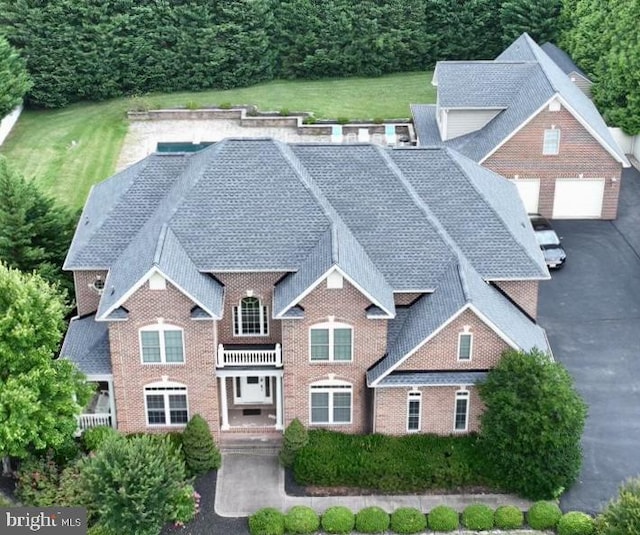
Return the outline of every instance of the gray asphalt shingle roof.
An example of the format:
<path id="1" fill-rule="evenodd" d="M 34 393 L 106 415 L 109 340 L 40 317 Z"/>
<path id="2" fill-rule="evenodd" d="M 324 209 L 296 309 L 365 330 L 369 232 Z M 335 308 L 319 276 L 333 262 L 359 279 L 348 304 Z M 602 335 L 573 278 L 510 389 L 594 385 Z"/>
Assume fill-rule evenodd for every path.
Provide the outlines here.
<path id="1" fill-rule="evenodd" d="M 604 121 L 594 105 L 541 48 L 526 33 L 521 36 L 493 61 L 439 62 L 436 68 L 438 88 L 438 105 L 445 108 L 504 108 L 496 117 L 479 130 L 444 142 L 448 146 L 457 150 L 475 161 L 481 161 L 555 94 L 559 94 L 594 131 L 596 136 L 625 166 L 629 165 L 625 155 L 611 135 Z M 416 132 L 421 144 L 442 144 L 437 128 L 435 110 L 415 104 L 412 108 Z"/>
<path id="2" fill-rule="evenodd" d="M 432 386 L 451 386 L 474 385 L 486 380 L 487 372 L 481 371 L 435 371 L 433 372 L 397 372 L 391 373 L 385 377 L 380 381 L 379 386 L 384 387 Z"/>
<path id="3" fill-rule="evenodd" d="M 95 315 L 91 315 L 80 318 L 72 318 L 60 352 L 60 358 L 68 359 L 75 364 L 80 371 L 87 375 L 112 375 L 108 335 L 108 324 L 103 322 L 95 322 Z"/>
<path id="4" fill-rule="evenodd" d="M 551 42 L 548 42 L 541 45 L 540 47 L 556 64 L 564 73 L 568 75 L 574 72 L 589 80 L 589 77 L 578 67 L 570 56 L 563 50 Z"/>

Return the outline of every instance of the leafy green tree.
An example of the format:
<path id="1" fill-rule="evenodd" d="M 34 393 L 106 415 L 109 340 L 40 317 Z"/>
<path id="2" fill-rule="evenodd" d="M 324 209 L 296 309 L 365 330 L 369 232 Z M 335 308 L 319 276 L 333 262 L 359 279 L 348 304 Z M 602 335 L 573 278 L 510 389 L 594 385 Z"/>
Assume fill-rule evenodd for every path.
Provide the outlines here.
<path id="1" fill-rule="evenodd" d="M 138 535 L 157 535 L 165 522 L 169 520 L 173 512 L 174 504 L 181 501 L 185 478 L 185 468 L 184 463 L 166 438 L 162 439 L 147 435 L 142 435 L 129 438 L 117 438 L 107 441 L 81 468 L 83 484 L 86 488 L 88 499 L 88 510 L 98 518 L 99 524 L 116 533 L 134 533 Z"/>
<path id="2" fill-rule="evenodd" d="M 11 168 L 6 159 L 0 155 L 0 261 L 4 261 L 9 266 L 25 272 L 37 271 L 43 278 L 52 283 L 60 283 L 61 287 L 71 293 L 73 288 L 71 276 L 62 272 L 62 266 L 73 236 L 76 217 L 71 211 L 56 204 L 53 199 L 44 195 L 32 181 L 28 181 Z"/>
<path id="3" fill-rule="evenodd" d="M 502 30 L 503 44 L 508 45 L 525 31 L 537 42 L 541 44 L 550 41 L 556 41 L 560 14 L 562 6 L 562 0 L 547 0 L 543 1 L 535 0 L 504 0 L 500 8 L 500 19 Z"/>
<path id="4" fill-rule="evenodd" d="M 499 364 L 489 372 L 486 381 L 478 387 L 480 396 L 486 408 L 481 417 L 479 445 L 489 476 L 499 485 L 509 491 L 513 491 L 532 499 L 540 499 L 556 497 L 574 482 L 580 470 L 582 455 L 580 441 L 586 416 L 586 405 L 574 388 L 572 379 L 566 369 L 559 363 L 552 361 L 548 355 L 537 350 L 527 353 L 510 350 L 504 353 Z"/>
<path id="5" fill-rule="evenodd" d="M 190 420 L 185 428 L 182 438 L 182 444 L 186 465 L 188 470 L 191 475 L 199 475 L 220 467 L 221 455 L 214 442 L 207 422 L 200 415 L 196 414 Z"/>
<path id="6" fill-rule="evenodd" d="M 31 81 L 26 69 L 25 63 L 14 48 L 12 48 L 6 38 L 0 35 L 0 120 L 21 103 L 24 96 L 31 87 Z"/>
<path id="7" fill-rule="evenodd" d="M 76 430 L 76 417 L 91 396 L 91 390 L 78 370 L 68 361 L 53 358 L 58 347 L 64 330 L 63 320 L 66 310 L 62 299 L 53 287 L 36 274 L 26 274 L 0 263 L 0 456 L 6 457 L 25 458 L 30 452 L 51 449 L 55 450 L 64 445 Z"/>
<path id="8" fill-rule="evenodd" d="M 611 501 L 599 516 L 596 522 L 598 528 L 596 532 L 600 535 L 640 535 L 640 479 L 636 478 L 629 480 L 621 486 L 617 498 Z"/>

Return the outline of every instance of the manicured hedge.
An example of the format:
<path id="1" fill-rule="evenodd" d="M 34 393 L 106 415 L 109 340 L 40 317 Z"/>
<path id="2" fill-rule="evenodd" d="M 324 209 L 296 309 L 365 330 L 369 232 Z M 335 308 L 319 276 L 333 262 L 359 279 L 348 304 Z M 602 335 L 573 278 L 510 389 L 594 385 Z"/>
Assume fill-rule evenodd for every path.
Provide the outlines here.
<path id="1" fill-rule="evenodd" d="M 505 505 L 498 507 L 494 513 L 494 523 L 496 528 L 504 530 L 522 528 L 524 521 L 524 516 L 522 511 L 517 507 L 509 505 Z"/>
<path id="2" fill-rule="evenodd" d="M 389 514 L 379 507 L 374 506 L 362 509 L 357 513 L 355 521 L 355 528 L 357 532 L 369 534 L 383 533 L 388 529 L 390 522 Z"/>
<path id="3" fill-rule="evenodd" d="M 410 534 L 422 532 L 427 528 L 427 520 L 425 515 L 420 510 L 413 508 L 399 508 L 392 513 L 390 519 L 390 528 L 394 533 L 403 534 Z"/>
<path id="4" fill-rule="evenodd" d="M 459 525 L 459 515 L 455 510 L 447 506 L 442 505 L 436 507 L 430 511 L 427 518 L 428 520 L 428 525 L 431 530 L 438 532 L 450 532 L 456 530 Z"/>
<path id="5" fill-rule="evenodd" d="M 326 533 L 333 534 L 347 534 L 351 532 L 355 525 L 355 517 L 352 511 L 346 507 L 340 506 L 334 506 L 326 510 L 322 516 L 321 521 L 322 528 Z"/>
<path id="6" fill-rule="evenodd" d="M 315 533 L 319 529 L 320 523 L 320 519 L 318 514 L 314 510 L 309 507 L 303 506 L 293 506 L 287 513 L 285 519 L 285 527 L 288 534 L 299 535 Z"/>
<path id="7" fill-rule="evenodd" d="M 285 515 L 280 511 L 274 508 L 264 508 L 259 510 L 254 514 L 249 517 L 249 528 L 251 535 L 283 535 L 285 532 Z"/>
<path id="8" fill-rule="evenodd" d="M 494 511 L 486 505 L 480 504 L 474 504 L 466 507 L 462 514 L 462 524 L 467 528 L 476 531 L 483 531 L 492 529 L 494 522 Z"/>
<path id="9" fill-rule="evenodd" d="M 592 535 L 595 531 L 594 521 L 592 517 L 582 512 L 577 512 L 575 511 L 566 513 L 560 519 L 557 526 L 557 531 L 558 535 Z"/>
<path id="10" fill-rule="evenodd" d="M 345 486 L 368 488 L 384 492 L 418 492 L 430 489 L 450 489 L 477 484 L 486 484 L 485 480 L 476 472 L 478 464 L 474 446 L 477 439 L 473 436 L 446 437 L 430 435 L 413 435 L 398 437 L 378 435 L 350 435 L 324 430 L 310 430 L 308 444 L 298 451 L 294 463 L 294 474 L 297 482 L 302 485 Z"/>
<path id="11" fill-rule="evenodd" d="M 529 510 L 527 516 L 527 521 L 530 527 L 537 530 L 555 529 L 562 515 L 562 513 L 558 505 L 552 502 L 540 501 L 534 504 Z"/>

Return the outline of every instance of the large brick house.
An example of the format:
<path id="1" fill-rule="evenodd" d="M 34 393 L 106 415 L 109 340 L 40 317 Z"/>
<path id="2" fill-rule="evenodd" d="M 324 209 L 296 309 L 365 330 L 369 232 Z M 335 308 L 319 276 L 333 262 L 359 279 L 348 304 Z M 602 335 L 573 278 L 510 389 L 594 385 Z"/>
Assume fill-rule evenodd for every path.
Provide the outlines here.
<path id="1" fill-rule="evenodd" d="M 555 218 L 589 218 L 616 219 L 622 169 L 630 164 L 592 102 L 560 67 L 527 34 L 523 34 L 493 61 L 438 61 L 432 83 L 437 86 L 437 103 L 433 105 L 413 105 L 412 110 L 418 142 L 423 146 L 449 146 L 484 166 L 515 182 L 528 212 Z"/>
<path id="2" fill-rule="evenodd" d="M 454 151 L 443 147 L 389 149 L 367 144 L 342 145 L 286 144 L 268 139 L 226 139 L 198 153 L 154 154 L 92 188 L 64 266 L 74 272 L 78 316 L 72 320 L 61 353 L 101 387 L 80 422 L 83 428 L 106 422 L 125 432 L 180 429 L 195 412 L 205 417 L 218 439 L 238 433 L 280 432 L 295 416 L 310 427 L 327 427 L 355 433 L 463 433 L 477 429 L 481 403 L 474 388 L 507 348 L 549 350 L 545 333 L 535 322 L 539 281 L 550 277 L 514 185 Z"/>

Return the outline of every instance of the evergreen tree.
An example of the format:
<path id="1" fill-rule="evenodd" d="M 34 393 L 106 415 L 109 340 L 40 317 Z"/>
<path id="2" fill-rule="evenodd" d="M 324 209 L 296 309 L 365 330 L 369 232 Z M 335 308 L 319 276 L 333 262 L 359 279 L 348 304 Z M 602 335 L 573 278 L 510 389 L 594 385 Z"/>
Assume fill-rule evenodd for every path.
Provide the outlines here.
<path id="1" fill-rule="evenodd" d="M 214 442 L 207 422 L 200 415 L 195 414 L 188 423 L 184 431 L 182 438 L 183 451 L 186 465 L 190 475 L 199 475 L 220 467 L 221 460 L 221 456 Z"/>
<path id="2" fill-rule="evenodd" d="M 505 0 L 500 7 L 500 19 L 502 30 L 503 41 L 505 45 L 512 43 L 522 32 L 527 32 L 537 43 L 542 44 L 549 41 L 554 42 L 557 36 L 560 14 L 562 6 L 562 0 Z"/>
<path id="3" fill-rule="evenodd" d="M 31 87 L 31 82 L 25 67 L 25 63 L 14 48 L 10 46 L 9 42 L 4 37 L 0 35 L 0 119 L 7 115 L 17 106 L 21 103 L 24 96 Z"/>

